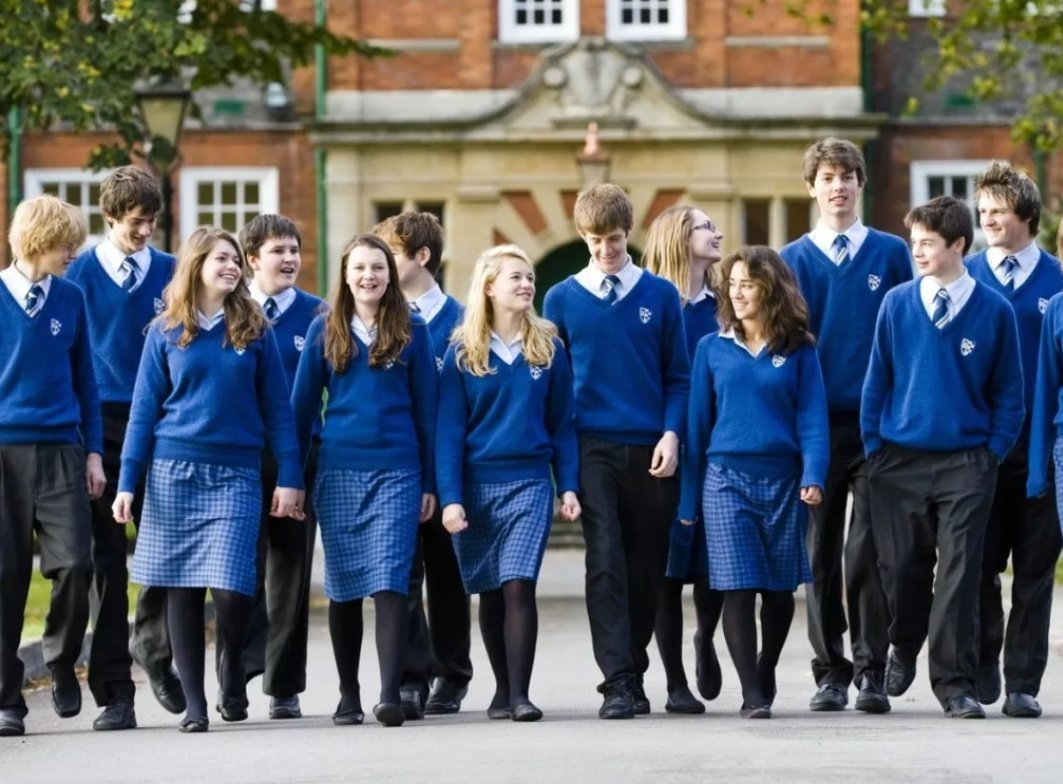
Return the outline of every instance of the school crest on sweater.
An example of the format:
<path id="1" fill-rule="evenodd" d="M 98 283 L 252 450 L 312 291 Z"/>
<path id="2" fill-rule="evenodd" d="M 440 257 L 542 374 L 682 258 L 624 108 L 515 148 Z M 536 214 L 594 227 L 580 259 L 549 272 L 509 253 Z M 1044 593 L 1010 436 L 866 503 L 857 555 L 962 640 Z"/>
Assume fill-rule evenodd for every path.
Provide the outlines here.
<path id="1" fill-rule="evenodd" d="M 1042 297 L 1038 299 L 1038 306 L 1039 312 L 1043 315 L 1045 314 L 1047 309 L 1048 303 L 1048 299 Z"/>
<path id="2" fill-rule="evenodd" d="M 976 346 L 974 342 L 966 338 L 961 341 L 960 347 L 961 355 L 965 356 L 969 356 L 974 350 Z"/>
<path id="3" fill-rule="evenodd" d="M 294 339 L 294 344 L 297 351 L 302 352 L 304 348 L 305 342 L 304 336 L 295 335 L 293 341 Z"/>
<path id="4" fill-rule="evenodd" d="M 153 300 L 154 313 L 157 315 L 161 314 L 165 309 L 165 304 L 162 299 L 156 297 Z"/>
<path id="5" fill-rule="evenodd" d="M 649 308 L 643 307 L 639 307 L 639 318 L 643 324 L 648 324 L 652 317 L 652 312 Z"/>
<path id="6" fill-rule="evenodd" d="M 875 291 L 879 288 L 881 284 L 881 280 L 880 276 L 873 274 L 869 274 L 868 279 L 868 286 L 871 291 Z"/>
<path id="7" fill-rule="evenodd" d="M 235 349 L 234 347 L 234 352 L 239 356 L 241 356 L 245 353 L 246 349 L 245 347 L 236 347 Z"/>
<path id="8" fill-rule="evenodd" d="M 540 366 L 530 365 L 529 370 L 530 375 L 533 380 L 538 380 L 542 375 L 543 370 Z"/>
<path id="9" fill-rule="evenodd" d="M 771 361 L 774 368 L 778 368 L 782 367 L 786 361 L 786 357 L 783 355 L 777 354 L 773 356 Z"/>
<path id="10" fill-rule="evenodd" d="M 50 322 L 50 331 L 53 336 L 58 336 L 61 330 L 62 326 L 61 322 L 53 318 Z"/>

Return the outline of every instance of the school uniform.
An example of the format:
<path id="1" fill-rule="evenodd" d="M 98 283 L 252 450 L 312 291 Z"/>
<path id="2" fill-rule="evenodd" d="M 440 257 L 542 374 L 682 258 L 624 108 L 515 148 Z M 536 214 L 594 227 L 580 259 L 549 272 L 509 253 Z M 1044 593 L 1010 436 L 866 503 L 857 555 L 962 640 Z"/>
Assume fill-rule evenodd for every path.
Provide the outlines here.
<path id="1" fill-rule="evenodd" d="M 89 658 L 88 684 L 98 706 L 103 706 L 116 698 L 134 699 L 135 689 L 130 670 L 132 662 L 129 652 L 127 541 L 125 527 L 114 523 L 112 508 L 117 489 L 121 452 L 130 414 L 130 405 L 148 323 L 164 309 L 163 291 L 173 275 L 175 258 L 148 246 L 129 257 L 107 240 L 76 257 L 64 276 L 80 288 L 85 298 L 88 330 L 95 355 L 94 367 L 102 405 L 104 441 L 102 459 L 107 482 L 103 495 L 91 502 L 94 575 L 91 598 L 93 635 Z M 169 670 L 172 656 L 166 622 L 164 590 L 146 587 L 141 590 L 136 607 L 134 638 L 147 668 L 156 672 Z M 138 487 L 134 497 L 133 520 L 139 526 L 144 494 L 143 486 Z"/>
<path id="2" fill-rule="evenodd" d="M 467 594 L 496 590 L 511 579 L 537 581 L 553 515 L 551 466 L 559 495 L 579 489 L 578 448 L 573 422 L 572 375 L 562 343 L 555 339 L 555 357 L 550 366 L 528 365 L 519 340 L 509 346 L 492 334 L 488 376 L 477 377 L 459 364 L 454 346 L 449 349 L 444 360 L 437 425 L 436 460 L 440 506 L 463 504 L 469 527 L 452 539 Z"/>
<path id="3" fill-rule="evenodd" d="M 276 395 L 276 379 L 283 377 L 284 369 L 272 329 L 267 327 L 261 336 L 242 349 L 227 343 L 223 311 L 213 321 L 200 317 L 200 331 L 186 347 L 176 345 L 181 329 L 165 330 L 158 321 L 150 327 L 138 373 L 119 479 L 119 492 L 133 492 L 144 473 L 148 474 L 139 536 L 130 576 L 139 584 L 172 588 L 213 588 L 253 596 L 256 584 L 256 554 L 262 498 L 260 472 L 262 451 L 268 441 L 278 464 L 280 486 L 302 489 L 302 474 L 290 405 L 283 395 Z"/>
<path id="4" fill-rule="evenodd" d="M 1017 323 L 1024 380 L 1027 417 L 1016 446 L 999 467 L 996 492 L 987 528 L 980 597 L 980 682 L 986 682 L 988 694 L 980 695 L 987 701 L 996 701 L 990 686 L 999 685 L 999 658 L 1004 653 L 1004 682 L 1006 693 L 1019 692 L 1036 697 L 1048 658 L 1048 638 L 1055 565 L 1063 545 L 1053 488 L 1042 497 L 1026 499 L 1029 459 L 1030 429 L 1042 326 L 1048 303 L 1063 287 L 1060 261 L 1032 243 L 1012 257 L 993 247 L 967 259 L 967 269 L 974 278 L 1004 296 L 1012 305 Z M 1013 573 L 1011 603 L 1006 634 L 1000 576 L 1007 568 L 1010 556 Z"/>
<path id="5" fill-rule="evenodd" d="M 814 578 L 806 594 L 809 639 L 814 652 L 812 672 L 818 686 L 831 685 L 844 692 L 852 681 L 862 686 L 864 671 L 882 676 L 888 651 L 888 609 L 877 566 L 863 444 L 860 437 L 859 408 L 864 375 L 871 352 L 877 314 L 886 292 L 912 278 L 912 261 L 906 244 L 902 238 L 867 227 L 859 220 L 841 234 L 820 223 L 812 231 L 781 249 L 780 254 L 793 270 L 808 308 L 826 389 L 830 424 L 830 463 L 824 485 L 823 503 L 809 509 L 808 549 Z M 850 491 L 854 500 L 847 533 L 846 508 Z M 846 656 L 844 636 L 849 629 L 852 660 Z"/>
<path id="6" fill-rule="evenodd" d="M 33 564 L 32 543 L 35 532 L 39 543 L 41 573 L 53 583 L 44 650 L 46 664 L 58 679 L 72 680 L 89 616 L 88 593 L 92 574 L 90 513 L 86 485 L 86 453 L 102 453 L 103 434 L 84 299 L 77 287 L 66 281 L 49 276 L 34 284 L 11 265 L 0 273 L 0 395 L 0 587 L 0 711 L 22 718 L 28 712 L 22 694 L 24 667 L 18 655 Z"/>
<path id="7" fill-rule="evenodd" d="M 428 330 L 422 318 L 411 315 L 411 340 L 396 360 L 381 368 L 369 368 L 369 350 L 376 336 L 355 317 L 352 332 L 358 351 L 343 372 L 336 373 L 324 355 L 325 315 L 319 316 L 311 323 L 291 394 L 303 459 L 309 451 L 313 425 L 322 408 L 322 392 L 329 392 L 322 425 L 318 471 L 314 491 L 318 519 L 325 555 L 325 595 L 334 602 L 347 602 L 383 591 L 407 593 L 422 494 L 434 492 L 434 432 L 438 379 Z"/>
<path id="8" fill-rule="evenodd" d="M 442 525 L 442 513 L 439 505 L 431 518 L 419 526 L 415 553 L 411 569 L 408 596 L 409 635 L 402 677 L 403 689 L 417 689 L 423 702 L 427 697 L 430 683 L 434 677 L 440 678 L 460 693 L 472 677 L 469 599 L 465 592 L 450 535 Z M 457 300 L 443 293 L 436 284 L 427 292 L 409 303 L 411 310 L 427 322 L 437 368 L 441 372 L 450 337 L 463 316 L 463 308 Z M 425 603 L 427 592 L 427 617 Z"/>
<path id="9" fill-rule="evenodd" d="M 861 403 L 861 430 L 870 467 L 872 522 L 882 578 L 892 619 L 889 633 L 895 656 L 910 668 L 929 630 L 929 672 L 934 693 L 947 711 L 954 700 L 974 698 L 978 658 L 978 590 L 985 534 L 998 468 L 1020 434 L 1024 418 L 1022 369 L 1014 313 L 1003 296 L 966 274 L 943 289 L 927 276 L 897 287 L 887 294 L 879 314 L 871 357 Z"/>
<path id="10" fill-rule="evenodd" d="M 684 432 L 690 375 L 685 332 L 678 294 L 670 283 L 628 262 L 616 275 L 606 277 L 592 264 L 547 291 L 543 314 L 556 324 L 571 361 L 574 380 L 575 422 L 580 448 L 580 477 L 581 521 L 587 549 L 587 602 L 595 657 L 605 679 L 604 690 L 616 686 L 632 688 L 648 667 L 647 645 L 652 637 L 659 584 L 666 567 L 669 530 L 675 516 L 678 494 L 677 477 L 658 479 L 648 474 L 655 446 L 667 430 L 680 436 Z"/>
<path id="11" fill-rule="evenodd" d="M 699 491 L 706 540 L 710 588 L 723 591 L 754 590 L 791 592 L 812 578 L 805 545 L 807 516 L 800 498 L 801 487 L 822 486 L 828 463 L 828 432 L 826 398 L 818 359 L 814 347 L 806 345 L 788 354 L 773 353 L 767 347 L 754 355 L 731 329 L 702 338 L 693 361 L 692 388 L 700 391 L 690 402 L 679 519 L 697 520 Z"/>

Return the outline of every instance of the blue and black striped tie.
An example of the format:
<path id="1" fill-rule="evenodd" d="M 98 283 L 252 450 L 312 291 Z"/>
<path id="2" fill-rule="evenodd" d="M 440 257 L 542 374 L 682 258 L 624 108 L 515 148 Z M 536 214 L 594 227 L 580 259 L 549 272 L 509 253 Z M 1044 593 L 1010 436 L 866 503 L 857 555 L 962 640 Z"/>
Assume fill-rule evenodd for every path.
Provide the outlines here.
<path id="1" fill-rule="evenodd" d="M 848 238 L 843 234 L 838 234 L 833 243 L 834 259 L 837 266 L 842 266 L 849 258 Z"/>
<path id="2" fill-rule="evenodd" d="M 615 274 L 605 275 L 603 282 L 602 280 L 601 288 L 605 293 L 604 299 L 607 303 L 612 304 L 618 300 L 617 286 L 619 285 L 620 281 L 619 277 Z"/>
<path id="3" fill-rule="evenodd" d="M 264 304 L 265 315 L 271 320 L 276 320 L 279 314 L 279 309 L 273 297 L 268 297 Z"/>
<path id="4" fill-rule="evenodd" d="M 40 285 L 34 284 L 28 291 L 24 301 L 27 315 L 34 317 L 40 310 L 43 306 L 44 292 Z"/>
<path id="5" fill-rule="evenodd" d="M 931 318 L 935 326 L 940 329 L 947 325 L 950 319 L 949 314 L 949 306 L 950 298 L 946 288 L 940 288 L 934 298 L 934 309 Z"/>
<path id="6" fill-rule="evenodd" d="M 130 256 L 125 258 L 119 268 L 127 273 L 121 285 L 122 289 L 127 292 L 131 292 L 137 284 L 139 277 L 139 267 L 134 258 Z"/>
<path id="7" fill-rule="evenodd" d="M 1003 272 L 1003 277 L 1002 281 L 1005 288 L 1011 291 L 1015 289 L 1015 275 L 1018 270 L 1020 265 L 1016 257 L 1012 255 L 1008 255 L 1002 260 Z"/>

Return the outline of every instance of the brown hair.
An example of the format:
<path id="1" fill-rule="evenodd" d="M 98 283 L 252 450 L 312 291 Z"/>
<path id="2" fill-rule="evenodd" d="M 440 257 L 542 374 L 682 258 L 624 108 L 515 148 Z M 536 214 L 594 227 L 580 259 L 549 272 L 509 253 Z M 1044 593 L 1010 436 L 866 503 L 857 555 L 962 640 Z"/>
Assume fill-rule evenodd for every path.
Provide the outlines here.
<path id="1" fill-rule="evenodd" d="M 111 172 L 101 183 L 100 196 L 100 206 L 102 213 L 119 222 L 128 214 L 139 208 L 145 217 L 157 216 L 162 210 L 162 195 L 158 180 L 151 173 L 132 165 L 120 167 Z"/>
<path id="2" fill-rule="evenodd" d="M 815 182 L 817 173 L 821 165 L 839 166 L 844 172 L 855 172 L 859 184 L 863 186 L 866 181 L 866 166 L 863 154 L 859 147 L 850 141 L 833 137 L 827 137 L 816 142 L 807 149 L 803 158 L 803 175 L 806 182 L 811 185 Z"/>
<path id="3" fill-rule="evenodd" d="M 398 274 L 394 256 L 385 241 L 374 234 L 359 234 L 352 238 L 342 250 L 337 282 L 329 298 L 330 307 L 327 318 L 324 336 L 324 350 L 326 358 L 336 372 L 343 372 L 351 359 L 357 355 L 358 347 L 352 336 L 351 323 L 356 311 L 354 297 L 346 281 L 347 264 L 350 253 L 356 248 L 365 247 L 380 251 L 386 259 L 388 272 L 388 285 L 381 300 L 377 321 L 377 338 L 369 352 L 369 366 L 373 368 L 383 367 L 396 360 L 412 339 L 409 307 L 398 286 Z"/>
<path id="4" fill-rule="evenodd" d="M 769 349 L 775 353 L 788 354 L 805 345 L 814 345 L 815 340 L 811 332 L 807 305 L 799 290 L 796 278 L 791 269 L 772 248 L 764 246 L 750 246 L 733 253 L 722 261 L 722 281 L 717 289 L 718 319 L 723 330 L 732 329 L 739 338 L 745 339 L 742 323 L 737 317 L 729 294 L 730 275 L 735 264 L 740 262 L 744 264 L 749 277 L 763 294 L 761 305 Z"/>
<path id="5" fill-rule="evenodd" d="M 407 257 L 412 258 L 422 248 L 429 249 L 429 258 L 424 267 L 433 277 L 437 274 L 442 261 L 443 233 L 442 227 L 437 217 L 433 213 L 406 211 L 394 216 L 390 217 L 379 223 L 373 228 L 372 233 L 382 238 L 385 242 L 400 244 Z"/>
<path id="6" fill-rule="evenodd" d="M 13 214 L 8 237 L 14 255 L 17 259 L 32 260 L 63 245 L 71 245 L 76 251 L 87 237 L 87 223 L 82 213 L 75 207 L 52 195 L 42 194 L 19 203 Z"/>
<path id="7" fill-rule="evenodd" d="M 287 217 L 275 214 L 260 214 L 247 223 L 239 232 L 239 238 L 244 255 L 257 257 L 263 245 L 269 240 L 291 237 L 301 246 L 302 238 L 297 225 Z"/>
<path id="8" fill-rule="evenodd" d="M 1016 169 L 1006 162 L 994 161 L 986 171 L 975 180 L 975 196 L 985 194 L 1007 205 L 1022 221 L 1029 221 L 1029 230 L 1032 237 L 1038 234 L 1042 205 L 1041 197 L 1037 184 L 1024 173 Z"/>
<path id="9" fill-rule="evenodd" d="M 1056 244 L 1057 245 L 1056 252 L 1057 258 L 1063 259 L 1063 217 L 1061 217 L 1057 231 Z"/>
<path id="10" fill-rule="evenodd" d="M 201 273 L 206 259 L 219 241 L 226 241 L 234 248 L 241 267 L 241 281 L 234 290 L 225 297 L 223 306 L 225 317 L 225 336 L 222 342 L 242 350 L 264 333 L 267 323 L 261 309 L 252 299 L 246 284 L 247 263 L 236 237 L 221 228 L 206 226 L 197 228 L 185 242 L 180 251 L 172 279 L 164 291 L 165 310 L 157 317 L 164 330 L 175 330 L 180 327 L 184 331 L 177 339 L 177 346 L 187 347 L 199 332 L 197 316 L 198 301 L 202 288 Z"/>
<path id="11" fill-rule="evenodd" d="M 912 208 L 904 219 L 905 226 L 910 229 L 917 224 L 941 236 L 950 247 L 959 238 L 964 239 L 963 254 L 967 253 L 973 242 L 973 220 L 970 208 L 964 203 L 950 196 L 939 196 L 922 205 Z"/>
<path id="12" fill-rule="evenodd" d="M 617 229 L 630 233 L 634 225 L 633 204 L 623 189 L 611 183 L 597 183 L 579 194 L 575 203 L 573 215 L 577 231 L 581 234 L 591 233 L 601 235 L 607 234 Z"/>

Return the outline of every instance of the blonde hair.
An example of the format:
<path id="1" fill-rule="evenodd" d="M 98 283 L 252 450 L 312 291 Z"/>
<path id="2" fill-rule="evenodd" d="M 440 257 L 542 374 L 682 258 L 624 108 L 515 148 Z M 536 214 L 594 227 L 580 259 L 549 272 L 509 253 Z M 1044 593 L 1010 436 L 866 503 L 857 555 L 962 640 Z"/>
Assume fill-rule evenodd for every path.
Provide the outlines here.
<path id="1" fill-rule="evenodd" d="M 73 206 L 52 195 L 44 194 L 23 201 L 15 209 L 9 232 L 9 240 L 14 256 L 18 259 L 31 260 L 65 245 L 80 247 L 87 235 L 87 222 L 81 212 Z"/>
<path id="2" fill-rule="evenodd" d="M 698 208 L 690 205 L 676 204 L 662 211 L 653 222 L 648 231 L 642 259 L 645 267 L 648 271 L 669 281 L 678 289 L 682 303 L 687 304 L 690 281 L 690 239 L 693 228 L 693 214 Z M 704 285 L 712 287 L 711 265 L 706 268 Z"/>
<path id="3" fill-rule="evenodd" d="M 220 228 L 205 226 L 196 229 L 182 247 L 175 268 L 173 278 L 164 291 L 165 309 L 157 318 L 163 329 L 168 331 L 183 328 L 176 342 L 179 347 L 187 347 L 199 332 L 197 316 L 198 302 L 202 289 L 201 273 L 206 259 L 218 241 L 225 241 L 232 245 L 240 264 L 242 278 L 234 291 L 225 296 L 223 306 L 225 317 L 225 336 L 222 342 L 241 350 L 261 336 L 268 324 L 260 307 L 252 300 L 246 281 L 248 264 L 235 236 Z"/>
<path id="4" fill-rule="evenodd" d="M 533 266 L 526 252 L 517 245 L 506 244 L 490 248 L 482 253 L 475 263 L 463 320 L 453 333 L 452 342 L 455 346 L 458 366 L 469 371 L 473 376 L 482 377 L 496 372 L 489 367 L 490 337 L 493 320 L 492 303 L 487 294 L 487 287 L 498 278 L 504 260 L 516 259 Z M 533 307 L 525 312 L 521 329 L 522 349 L 525 360 L 529 365 L 548 367 L 552 364 L 555 351 L 553 339 L 557 334 L 556 326 L 536 314 Z"/>

